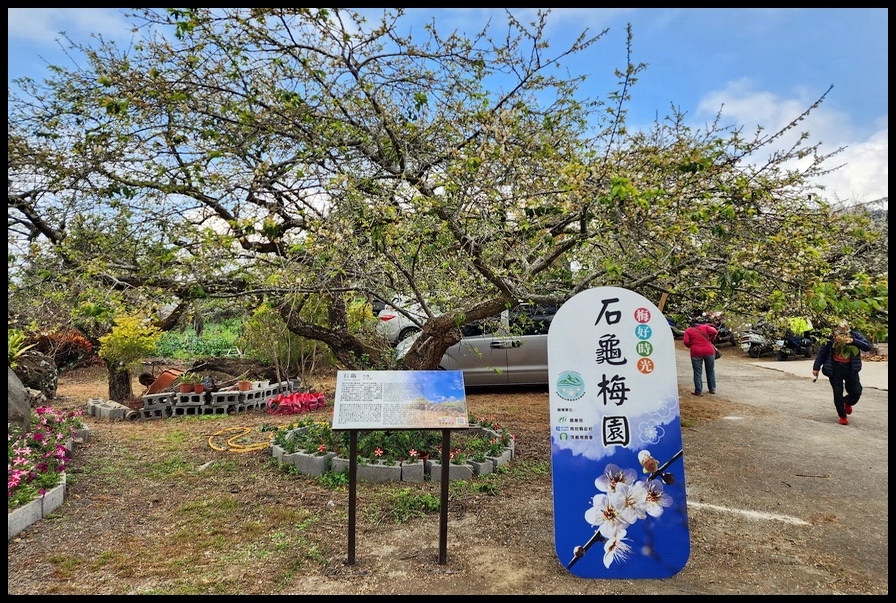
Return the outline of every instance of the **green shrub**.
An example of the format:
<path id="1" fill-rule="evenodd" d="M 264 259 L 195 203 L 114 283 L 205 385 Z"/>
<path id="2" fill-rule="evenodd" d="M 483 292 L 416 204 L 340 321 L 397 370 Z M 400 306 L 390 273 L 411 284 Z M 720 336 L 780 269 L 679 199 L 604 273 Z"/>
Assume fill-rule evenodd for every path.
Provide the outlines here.
<path id="1" fill-rule="evenodd" d="M 18 358 L 24 353 L 35 346 L 35 344 L 27 345 L 27 337 L 21 330 L 15 329 L 8 329 L 8 367 L 16 367 Z"/>
<path id="2" fill-rule="evenodd" d="M 197 335 L 193 328 L 189 328 L 182 331 L 173 331 L 165 332 L 156 346 L 155 355 L 166 358 L 181 359 L 191 359 L 199 357 L 223 357 L 239 355 L 238 343 L 242 326 L 242 320 L 238 318 L 230 318 L 220 322 L 209 324 L 203 328 L 201 335 Z"/>
<path id="3" fill-rule="evenodd" d="M 162 332 L 145 318 L 131 315 L 117 317 L 110 333 L 99 338 L 101 346 L 98 355 L 110 363 L 120 364 L 130 369 L 155 351 L 158 342 L 162 336 Z"/>
<path id="4" fill-rule="evenodd" d="M 414 517 L 423 517 L 428 513 L 433 513 L 439 511 L 440 507 L 440 499 L 428 493 L 417 493 L 408 488 L 403 488 L 389 493 L 389 512 L 397 523 L 403 523 Z"/>

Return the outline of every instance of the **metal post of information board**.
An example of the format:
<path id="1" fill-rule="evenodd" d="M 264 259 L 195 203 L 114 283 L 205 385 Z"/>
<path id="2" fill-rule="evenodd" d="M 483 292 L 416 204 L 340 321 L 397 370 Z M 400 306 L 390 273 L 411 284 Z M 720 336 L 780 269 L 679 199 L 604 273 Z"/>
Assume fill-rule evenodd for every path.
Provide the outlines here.
<path id="1" fill-rule="evenodd" d="M 338 371 L 331 428 L 335 431 L 349 431 L 349 449 L 348 553 L 346 564 L 355 564 L 358 466 L 358 431 L 441 429 L 442 435 L 439 563 L 447 564 L 447 542 L 451 449 L 450 434 L 452 429 L 468 428 L 468 416 L 462 371 L 357 371 Z M 427 468 L 423 465 L 424 481 Z M 422 397 L 428 404 L 421 404 Z"/>
<path id="2" fill-rule="evenodd" d="M 351 430 L 349 433 L 350 437 L 349 456 L 350 461 L 349 466 L 349 497 L 348 520 L 348 552 L 347 565 L 354 565 L 355 561 L 355 542 L 356 520 L 356 501 L 357 479 L 357 452 L 358 430 Z"/>
<path id="3" fill-rule="evenodd" d="M 439 558 L 438 563 L 444 566 L 447 562 L 447 544 L 448 522 L 448 506 L 450 474 L 450 456 L 451 450 L 450 439 L 451 429 L 442 429 L 441 479 L 440 521 L 439 542 Z"/>

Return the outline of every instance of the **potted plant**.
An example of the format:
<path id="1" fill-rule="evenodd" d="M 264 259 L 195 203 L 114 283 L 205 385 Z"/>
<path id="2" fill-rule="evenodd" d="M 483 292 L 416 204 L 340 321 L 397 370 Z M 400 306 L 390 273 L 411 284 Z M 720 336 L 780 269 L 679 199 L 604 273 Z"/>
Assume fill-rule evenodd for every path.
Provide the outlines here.
<path id="1" fill-rule="evenodd" d="M 180 376 L 180 392 L 185 393 L 196 392 L 200 393 L 204 390 L 204 386 L 202 386 L 202 379 L 200 375 L 193 372 L 187 371 Z M 197 386 L 202 387 L 202 391 L 197 389 Z"/>
<path id="2" fill-rule="evenodd" d="M 237 387 L 238 391 L 249 391 L 252 387 L 252 380 L 249 379 L 248 373 L 244 373 L 237 378 Z"/>

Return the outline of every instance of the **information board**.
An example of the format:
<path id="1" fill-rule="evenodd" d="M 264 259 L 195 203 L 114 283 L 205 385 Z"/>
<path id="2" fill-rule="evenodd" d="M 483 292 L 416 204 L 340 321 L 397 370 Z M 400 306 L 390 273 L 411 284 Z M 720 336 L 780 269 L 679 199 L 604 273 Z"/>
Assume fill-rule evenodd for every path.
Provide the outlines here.
<path id="1" fill-rule="evenodd" d="M 462 371 L 435 370 L 431 371 L 338 371 L 332 424 L 333 430 L 424 429 L 469 428 L 467 405 Z"/>
<path id="2" fill-rule="evenodd" d="M 641 295 L 623 288 L 597 287 L 577 294 L 560 307 L 550 326 L 548 344 L 554 524 L 556 555 L 569 572 L 584 578 L 666 578 L 682 570 L 689 556 L 690 546 L 674 340 L 667 321 L 657 307 Z"/>

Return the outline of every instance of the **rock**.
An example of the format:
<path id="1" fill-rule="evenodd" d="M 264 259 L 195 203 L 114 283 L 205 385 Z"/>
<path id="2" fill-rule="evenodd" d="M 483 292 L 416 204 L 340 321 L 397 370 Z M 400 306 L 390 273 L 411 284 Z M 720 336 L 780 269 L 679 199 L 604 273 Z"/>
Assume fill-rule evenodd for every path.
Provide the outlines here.
<path id="1" fill-rule="evenodd" d="M 39 390 L 47 401 L 55 398 L 58 385 L 58 373 L 56 365 L 52 358 L 40 352 L 29 350 L 19 357 L 13 370 L 26 388 Z"/>
<path id="2" fill-rule="evenodd" d="M 8 367 L 8 423 L 19 424 L 25 431 L 29 430 L 31 413 L 30 396 L 22 382 L 12 368 Z"/>

